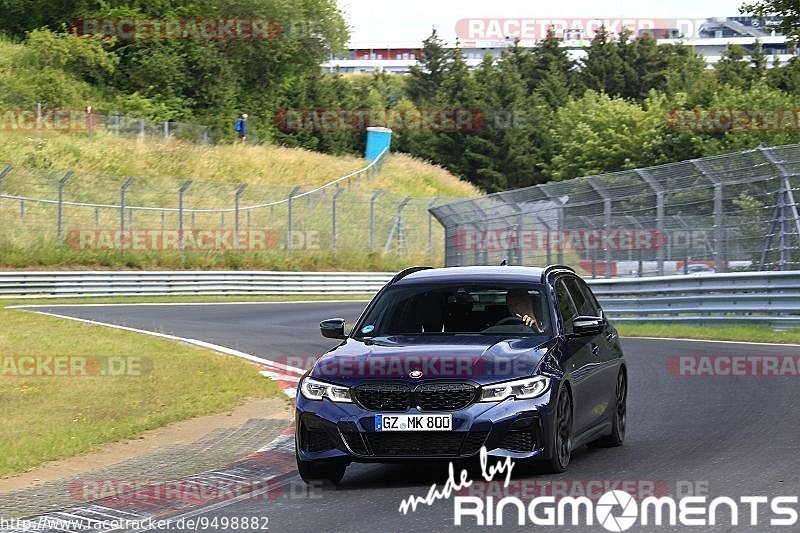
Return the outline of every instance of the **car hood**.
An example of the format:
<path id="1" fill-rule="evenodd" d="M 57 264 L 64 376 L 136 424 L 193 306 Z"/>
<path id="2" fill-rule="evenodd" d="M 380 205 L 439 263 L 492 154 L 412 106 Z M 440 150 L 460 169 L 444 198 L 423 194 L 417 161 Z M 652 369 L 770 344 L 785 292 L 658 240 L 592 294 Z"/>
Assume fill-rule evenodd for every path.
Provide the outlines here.
<path id="1" fill-rule="evenodd" d="M 481 336 L 455 336 L 441 337 L 419 336 L 395 336 L 364 340 L 348 339 L 340 346 L 321 357 L 314 366 L 310 375 L 314 378 L 346 386 L 353 386 L 364 382 L 387 381 L 400 381 L 415 384 L 428 380 L 469 381 L 481 384 L 494 383 L 532 375 L 553 345 L 547 337 L 504 338 Z"/>

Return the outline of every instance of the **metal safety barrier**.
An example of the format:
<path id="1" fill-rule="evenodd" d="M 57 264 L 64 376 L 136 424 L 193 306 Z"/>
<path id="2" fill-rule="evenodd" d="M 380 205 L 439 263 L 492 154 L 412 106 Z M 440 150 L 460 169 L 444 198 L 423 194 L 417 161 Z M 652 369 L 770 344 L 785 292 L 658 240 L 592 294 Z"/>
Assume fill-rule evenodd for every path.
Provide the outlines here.
<path id="1" fill-rule="evenodd" d="M 587 280 L 609 316 L 617 322 L 657 321 L 695 323 L 738 321 L 800 326 L 800 271 L 752 272 L 726 274 L 706 274 L 628 279 Z M 391 279 L 393 273 L 239 271 L 115 271 L 111 272 L 0 272 L 0 298 L 40 298 L 106 296 L 221 295 L 241 295 L 374 294 Z"/>
<path id="2" fill-rule="evenodd" d="M 749 272 L 725 274 L 700 274 L 628 279 L 587 280 L 607 314 L 617 322 L 658 321 L 692 323 L 710 323 L 726 321 L 755 322 L 781 326 L 790 325 L 800 327 L 800 271 L 784 271 L 780 272 Z"/>

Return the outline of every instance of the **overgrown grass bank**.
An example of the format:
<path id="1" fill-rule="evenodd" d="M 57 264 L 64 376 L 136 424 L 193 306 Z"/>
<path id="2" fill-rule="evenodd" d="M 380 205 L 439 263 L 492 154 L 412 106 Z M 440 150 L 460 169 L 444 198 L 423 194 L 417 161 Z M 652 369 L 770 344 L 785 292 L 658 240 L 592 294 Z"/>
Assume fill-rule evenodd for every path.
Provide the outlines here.
<path id="1" fill-rule="evenodd" d="M 261 249 L 231 250 L 222 246 L 181 254 L 178 250 L 147 247 L 127 251 L 77 246 L 76 231 L 89 230 L 119 237 L 121 214 L 119 208 L 65 204 L 63 211 L 63 243 L 57 243 L 57 205 L 9 198 L 0 203 L 0 268 L 191 269 L 231 269 L 396 271 L 412 264 L 442 264 L 443 232 L 439 224 L 431 220 L 427 209 L 435 197 L 438 202 L 478 195 L 478 190 L 440 168 L 401 154 L 393 154 L 377 174 L 363 175 L 351 182 L 306 195 L 320 185 L 365 167 L 368 162 L 356 157 L 337 157 L 283 147 L 235 145 L 200 146 L 180 141 L 141 141 L 102 134 L 0 132 L 0 163 L 18 167 L 4 179 L 3 192 L 14 196 L 55 200 L 58 196 L 58 182 L 67 168 L 77 170 L 64 185 L 65 201 L 113 206 L 121 204 L 120 189 L 128 176 L 136 177 L 126 192 L 126 206 L 148 206 L 151 210 L 126 210 L 126 230 L 166 230 L 176 233 L 180 225 L 177 209 L 179 185 L 189 179 L 194 180 L 183 196 L 184 208 L 227 211 L 184 212 L 183 228 L 201 231 L 229 231 L 236 226 L 234 192 L 242 183 L 248 185 L 239 198 L 241 207 L 262 206 L 240 211 L 239 229 L 264 231 L 270 246 Z M 403 232 L 395 227 L 398 206 L 410 197 L 403 210 Z M 301 195 L 292 201 L 290 226 L 288 195 Z M 334 236 L 334 195 L 336 203 Z"/>

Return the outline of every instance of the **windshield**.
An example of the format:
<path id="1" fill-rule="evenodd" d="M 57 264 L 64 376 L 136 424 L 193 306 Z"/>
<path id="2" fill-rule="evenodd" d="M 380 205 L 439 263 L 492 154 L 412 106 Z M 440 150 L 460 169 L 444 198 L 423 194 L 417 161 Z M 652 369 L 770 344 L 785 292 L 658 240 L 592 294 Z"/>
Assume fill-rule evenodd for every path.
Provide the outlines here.
<path id="1" fill-rule="evenodd" d="M 542 287 L 538 285 L 522 284 L 480 284 L 462 285 L 415 286 L 393 286 L 384 293 L 359 324 L 353 334 L 357 338 L 367 338 L 404 335 L 451 335 L 466 334 L 507 335 L 511 336 L 548 334 L 550 327 L 550 319 Z"/>

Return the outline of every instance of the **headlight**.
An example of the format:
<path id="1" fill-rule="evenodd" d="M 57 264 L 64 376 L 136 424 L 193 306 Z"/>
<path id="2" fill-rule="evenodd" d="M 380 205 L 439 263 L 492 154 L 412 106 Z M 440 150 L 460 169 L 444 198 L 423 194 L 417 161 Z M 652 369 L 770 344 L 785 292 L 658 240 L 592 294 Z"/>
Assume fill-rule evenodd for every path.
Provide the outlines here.
<path id="1" fill-rule="evenodd" d="M 512 397 L 516 399 L 529 399 L 537 397 L 543 394 L 549 388 L 550 378 L 542 376 L 536 376 L 536 377 L 485 386 L 481 388 L 480 402 L 494 402 L 501 401 L 507 398 Z"/>
<path id="2" fill-rule="evenodd" d="M 321 400 L 326 397 L 335 402 L 352 402 L 349 388 L 335 385 L 327 383 L 307 377 L 301 380 L 300 389 L 301 393 L 306 399 L 313 400 Z"/>

